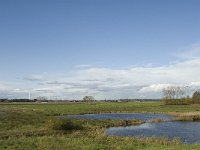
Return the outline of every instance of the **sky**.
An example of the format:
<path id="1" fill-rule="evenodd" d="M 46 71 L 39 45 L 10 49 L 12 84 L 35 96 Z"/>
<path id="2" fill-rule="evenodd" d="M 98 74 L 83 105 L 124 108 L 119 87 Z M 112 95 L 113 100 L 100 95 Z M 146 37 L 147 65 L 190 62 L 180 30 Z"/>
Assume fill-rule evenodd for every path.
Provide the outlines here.
<path id="1" fill-rule="evenodd" d="M 29 91 L 31 91 L 31 98 L 36 98 L 43 95 L 49 99 L 81 99 L 86 95 L 94 96 L 97 100 L 104 99 L 137 98 L 162 98 L 162 89 L 170 85 L 189 86 L 194 91 L 200 88 L 200 0 L 82 0 L 8 0 L 0 0 L 0 98 L 28 98 Z"/>

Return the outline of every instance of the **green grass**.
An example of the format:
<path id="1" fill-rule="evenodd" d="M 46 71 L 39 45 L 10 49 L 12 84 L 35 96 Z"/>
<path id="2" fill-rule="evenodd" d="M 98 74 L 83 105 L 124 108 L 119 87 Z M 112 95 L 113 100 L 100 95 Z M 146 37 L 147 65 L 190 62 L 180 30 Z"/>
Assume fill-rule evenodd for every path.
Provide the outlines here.
<path id="1" fill-rule="evenodd" d="M 140 149 L 157 150 L 162 149 L 164 150 L 200 149 L 200 145 L 198 144 L 187 145 L 181 144 L 179 140 L 170 141 L 165 138 L 160 139 L 156 138 L 140 138 L 126 137 L 106 136 L 104 132 L 105 127 L 139 124 L 143 122 L 136 120 L 64 120 L 56 118 L 57 115 L 70 114 L 99 113 L 122 112 L 146 112 L 157 113 L 186 114 L 188 112 L 192 112 L 189 114 L 197 114 L 200 109 L 200 105 L 164 105 L 160 102 L 134 102 L 110 103 L 97 102 L 95 103 L 49 103 L 45 104 L 27 103 L 0 103 L 0 149 L 17 149 L 21 150 L 36 149 L 49 150 L 64 149 L 74 150 L 79 149 L 87 150 L 100 149 Z"/>
<path id="2" fill-rule="evenodd" d="M 196 111 L 200 111 L 200 108 L 198 104 L 194 105 L 165 105 L 164 106 L 162 102 L 123 102 L 119 103 L 111 102 L 99 102 L 95 103 L 53 103 L 45 104 L 25 103 L 20 104 L 18 103 L 13 103 L 9 104 L 9 103 L 6 104 L 0 103 L 0 106 L 3 110 L 3 108 L 8 109 L 14 109 L 18 110 L 18 109 L 22 110 L 23 109 L 24 111 L 29 110 L 36 112 L 42 112 L 51 115 L 73 114 L 94 113 L 100 113 L 105 112 L 109 113 L 114 112 L 163 112 L 161 113 L 170 112 L 181 112 Z"/>

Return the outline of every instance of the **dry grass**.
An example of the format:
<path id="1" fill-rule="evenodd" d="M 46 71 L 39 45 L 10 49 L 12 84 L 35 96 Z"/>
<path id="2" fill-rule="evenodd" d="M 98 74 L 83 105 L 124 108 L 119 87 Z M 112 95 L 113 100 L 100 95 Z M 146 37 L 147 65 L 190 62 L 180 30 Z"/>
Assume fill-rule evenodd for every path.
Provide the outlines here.
<path id="1" fill-rule="evenodd" d="M 178 113 L 174 114 L 176 115 L 176 118 L 173 120 L 178 121 L 200 121 L 200 112 L 187 112 L 185 113 Z"/>
<path id="2" fill-rule="evenodd" d="M 153 123 L 161 123 L 166 121 L 162 119 L 157 118 L 159 119 L 154 119 L 146 122 Z"/>

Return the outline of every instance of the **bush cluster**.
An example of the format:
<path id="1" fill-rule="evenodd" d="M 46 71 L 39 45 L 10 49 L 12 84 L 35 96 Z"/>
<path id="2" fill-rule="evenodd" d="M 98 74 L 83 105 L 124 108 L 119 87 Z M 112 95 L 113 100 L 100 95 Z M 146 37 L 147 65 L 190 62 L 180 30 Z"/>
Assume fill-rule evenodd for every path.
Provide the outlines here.
<path id="1" fill-rule="evenodd" d="M 185 105 L 196 104 L 200 104 L 200 91 L 196 91 L 192 96 L 192 98 L 188 97 L 187 98 L 173 99 L 166 99 L 168 98 L 163 99 L 165 105 Z"/>
<path id="2" fill-rule="evenodd" d="M 83 128 L 79 125 L 74 124 L 71 120 L 64 118 L 52 118 L 48 120 L 47 124 L 50 129 L 57 130 L 65 130 L 63 131 L 76 130 Z"/>
<path id="3" fill-rule="evenodd" d="M 187 105 L 194 104 L 195 103 L 193 99 L 189 98 L 183 98 L 181 99 L 165 99 L 163 100 L 165 105 Z"/>

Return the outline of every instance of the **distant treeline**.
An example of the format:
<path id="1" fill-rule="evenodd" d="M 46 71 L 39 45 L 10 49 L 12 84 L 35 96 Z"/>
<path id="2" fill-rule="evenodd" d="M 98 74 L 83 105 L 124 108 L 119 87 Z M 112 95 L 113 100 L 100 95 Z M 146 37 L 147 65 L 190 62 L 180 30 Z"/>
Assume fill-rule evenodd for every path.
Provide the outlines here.
<path id="1" fill-rule="evenodd" d="M 29 100 L 31 99 L 0 99 L 0 102 L 36 102 L 37 100 L 38 99 Z"/>
<path id="2" fill-rule="evenodd" d="M 86 102 L 82 100 L 49 100 L 33 99 L 0 99 L 0 102 Z M 158 101 L 161 99 L 119 99 L 115 100 L 109 99 L 111 100 L 105 99 L 107 100 L 98 100 L 88 101 L 91 102 L 126 102 L 135 101 L 139 102 L 146 101 Z"/>

